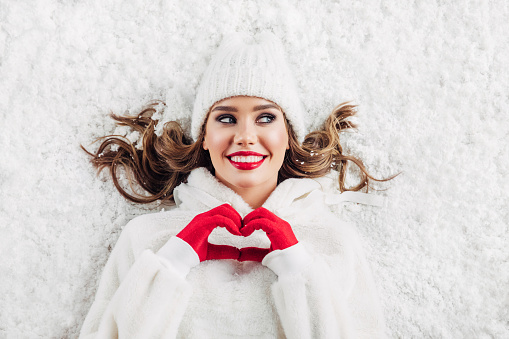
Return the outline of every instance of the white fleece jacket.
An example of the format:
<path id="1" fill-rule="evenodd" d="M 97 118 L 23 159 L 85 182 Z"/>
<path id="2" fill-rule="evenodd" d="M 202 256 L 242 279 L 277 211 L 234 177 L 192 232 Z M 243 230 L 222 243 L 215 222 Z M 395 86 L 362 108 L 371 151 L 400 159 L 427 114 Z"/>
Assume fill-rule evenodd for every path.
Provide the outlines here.
<path id="1" fill-rule="evenodd" d="M 236 193 L 220 183 L 205 168 L 198 168 L 189 175 L 188 182 L 177 187 L 174 192 L 177 207 L 169 211 L 143 215 L 132 220 L 124 229 L 104 269 L 95 300 L 82 327 L 80 338 L 286 338 L 384 338 L 384 325 L 375 287 L 356 232 L 352 226 L 336 218 L 327 205 L 324 185 L 331 185 L 326 180 L 300 179 L 288 179 L 279 185 L 263 206 L 290 223 L 299 242 L 299 251 L 291 248 L 272 254 L 264 263 L 275 271 L 257 262 L 240 262 L 233 260 L 214 260 L 202 262 L 187 273 L 184 265 L 166 258 L 157 251 L 199 214 L 226 202 L 231 204 L 243 217 L 253 210 Z M 227 244 L 240 248 L 249 246 L 270 247 L 270 242 L 261 230 L 246 238 L 234 236 L 221 228 L 216 228 L 209 238 L 210 243 Z M 275 268 L 289 258 L 300 258 L 304 253 L 308 261 L 298 269 Z M 182 261 L 194 260 L 189 256 Z"/>

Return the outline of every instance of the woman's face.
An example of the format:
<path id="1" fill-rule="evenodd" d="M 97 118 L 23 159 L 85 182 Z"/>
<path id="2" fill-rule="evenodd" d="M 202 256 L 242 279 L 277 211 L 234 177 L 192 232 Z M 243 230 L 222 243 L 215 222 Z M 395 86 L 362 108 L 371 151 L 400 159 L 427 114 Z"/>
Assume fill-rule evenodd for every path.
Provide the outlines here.
<path id="1" fill-rule="evenodd" d="M 211 108 L 206 124 L 203 148 L 209 151 L 215 174 L 219 181 L 238 193 L 251 188 L 258 188 L 263 192 L 272 191 L 277 185 L 278 172 L 284 161 L 285 151 L 289 148 L 288 139 L 288 134 L 283 113 L 275 103 L 260 98 L 243 96 L 237 96 L 220 101 Z"/>

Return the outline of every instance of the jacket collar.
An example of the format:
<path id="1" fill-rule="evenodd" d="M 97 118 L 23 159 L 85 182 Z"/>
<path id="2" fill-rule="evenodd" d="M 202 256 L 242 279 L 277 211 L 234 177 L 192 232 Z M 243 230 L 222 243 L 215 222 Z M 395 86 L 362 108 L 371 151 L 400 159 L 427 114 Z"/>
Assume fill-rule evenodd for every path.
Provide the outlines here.
<path id="1" fill-rule="evenodd" d="M 253 210 L 238 194 L 218 181 L 207 169 L 202 167 L 193 170 L 188 177 L 187 183 L 183 183 L 174 189 L 174 195 L 175 201 L 178 206 L 202 210 L 208 210 L 225 203 L 231 204 L 243 217 Z M 281 210 L 291 206 L 295 202 L 304 199 L 314 190 L 319 190 L 323 187 L 318 180 L 306 178 L 296 179 L 292 178 L 284 181 L 278 185 L 263 205 L 267 209 L 273 211 Z"/>

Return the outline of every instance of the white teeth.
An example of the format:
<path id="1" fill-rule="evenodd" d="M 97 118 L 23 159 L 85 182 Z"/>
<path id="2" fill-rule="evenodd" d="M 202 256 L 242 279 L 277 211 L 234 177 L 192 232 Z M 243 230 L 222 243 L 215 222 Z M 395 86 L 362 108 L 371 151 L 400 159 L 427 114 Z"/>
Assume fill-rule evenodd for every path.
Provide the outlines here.
<path id="1" fill-rule="evenodd" d="M 235 156 L 231 157 L 231 159 L 234 163 L 235 162 L 250 163 L 257 162 L 261 161 L 263 158 L 263 156 L 246 156 L 248 157 L 242 156 Z"/>

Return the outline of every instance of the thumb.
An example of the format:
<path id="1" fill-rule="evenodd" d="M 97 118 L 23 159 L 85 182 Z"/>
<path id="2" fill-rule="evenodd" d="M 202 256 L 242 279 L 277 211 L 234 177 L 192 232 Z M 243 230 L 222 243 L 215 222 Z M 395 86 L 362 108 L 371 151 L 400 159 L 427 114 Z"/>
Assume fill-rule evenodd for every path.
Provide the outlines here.
<path id="1" fill-rule="evenodd" d="M 245 248 L 240 249 L 240 257 L 239 255 L 238 261 L 242 262 L 245 261 L 253 261 L 262 262 L 263 258 L 271 251 L 267 248 L 247 247 Z"/>

